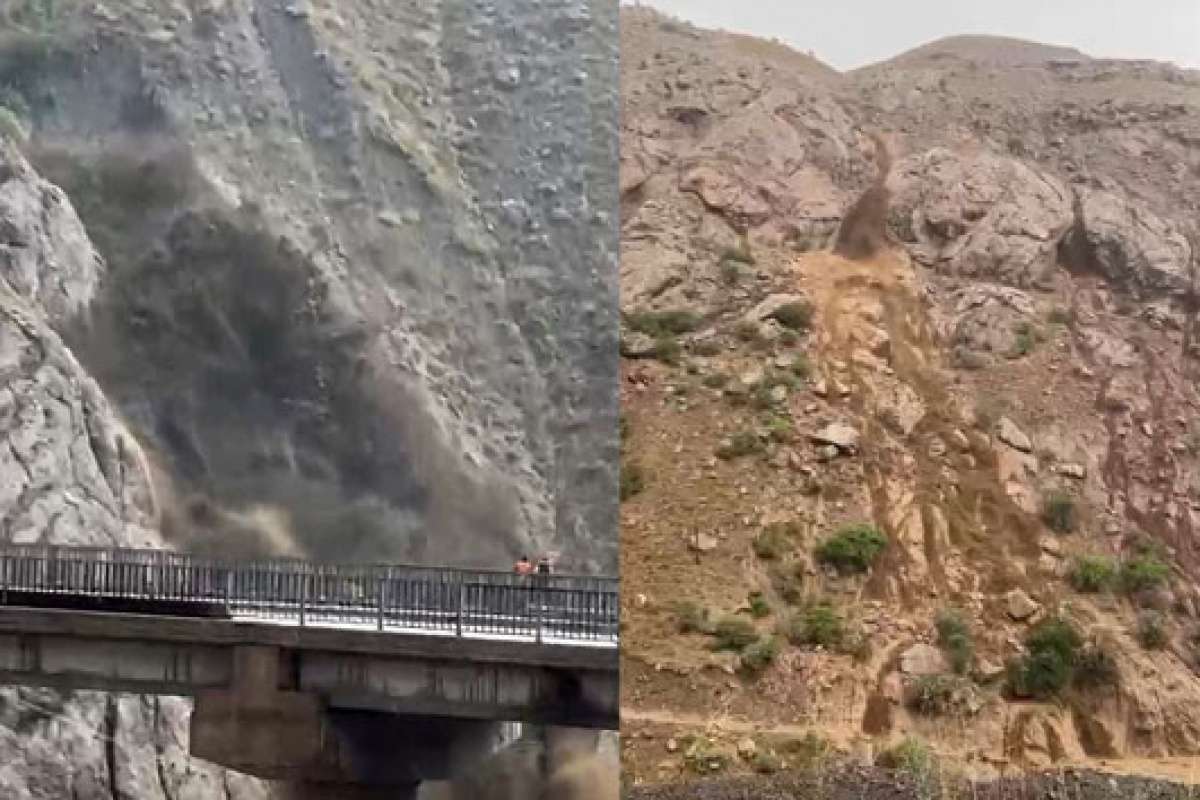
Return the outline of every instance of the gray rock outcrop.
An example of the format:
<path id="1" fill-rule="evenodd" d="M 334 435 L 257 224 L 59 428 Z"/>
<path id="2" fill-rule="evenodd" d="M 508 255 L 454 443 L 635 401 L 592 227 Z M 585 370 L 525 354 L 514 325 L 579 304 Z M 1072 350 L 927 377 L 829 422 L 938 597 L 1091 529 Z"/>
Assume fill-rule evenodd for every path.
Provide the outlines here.
<path id="1" fill-rule="evenodd" d="M 918 262 L 941 272 L 967 278 L 995 281 L 1022 288 L 1045 285 L 1056 264 L 1058 243 L 1073 222 L 1072 197 L 1063 183 L 1017 160 L 982 151 L 968 155 L 944 148 L 935 148 L 895 163 L 887 184 L 892 197 L 888 223 L 890 231 Z"/>
<path id="2" fill-rule="evenodd" d="M 103 262 L 90 243 L 75 212 L 61 191 L 41 180 L 10 143 L 0 142 L 0 219 L 9 241 L 0 265 L 0 513 L 5 541 L 21 543 L 45 542 L 65 545 L 164 546 L 156 525 L 158 511 L 146 457 L 96 383 L 69 351 L 52 325 L 74 310 L 87 306 L 103 277 Z M 35 800 L 52 797 L 103 800 L 119 797 L 159 800 L 220 797 L 232 800 L 259 800 L 274 796 L 270 786 L 189 757 L 187 751 L 188 702 L 177 698 L 121 697 L 93 692 L 60 693 L 47 690 L 0 687 L 0 782 L 5 800 Z M 6 253 L 19 240 L 19 254 Z M 31 202 L 36 202 L 41 213 L 30 212 Z"/>

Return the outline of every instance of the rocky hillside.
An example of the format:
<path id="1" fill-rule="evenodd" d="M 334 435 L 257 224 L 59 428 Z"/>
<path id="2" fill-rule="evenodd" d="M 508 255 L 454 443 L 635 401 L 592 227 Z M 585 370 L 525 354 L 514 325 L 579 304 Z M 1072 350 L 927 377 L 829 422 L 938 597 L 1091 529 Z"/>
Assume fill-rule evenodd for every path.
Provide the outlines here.
<path id="1" fill-rule="evenodd" d="M 370 2 L 0 0 L 0 346 L 5 372 L 0 409 L 0 512 L 6 541 L 155 546 L 344 559 L 398 560 L 505 568 L 522 552 L 561 551 L 564 569 L 610 573 L 616 568 L 616 288 L 615 11 L 586 1 L 504 3 Z M 5 798 L 250 798 L 274 796 L 277 789 L 187 758 L 187 704 L 179 700 L 0 690 L 0 737 Z"/>
<path id="2" fill-rule="evenodd" d="M 622 397 L 623 756 L 627 781 L 652 782 L 794 765 L 837 750 L 873 762 L 898 745 L 973 775 L 1077 763 L 1133 772 L 1170 771 L 1171 758 L 1199 754 L 1200 396 L 1196 391 L 1195 272 L 1200 253 L 1200 75 L 1160 63 L 1100 61 L 1071 50 L 990 37 L 959 37 L 927 45 L 879 65 L 841 74 L 775 45 L 701 30 L 643 8 L 622 11 L 621 245 Z"/>

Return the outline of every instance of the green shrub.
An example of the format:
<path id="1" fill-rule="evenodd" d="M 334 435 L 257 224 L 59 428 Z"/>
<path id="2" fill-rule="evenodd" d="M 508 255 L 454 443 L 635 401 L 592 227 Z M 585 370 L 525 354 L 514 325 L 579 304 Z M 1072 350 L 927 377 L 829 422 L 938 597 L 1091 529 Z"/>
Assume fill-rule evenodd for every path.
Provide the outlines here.
<path id="1" fill-rule="evenodd" d="M 730 261 L 743 263 L 749 265 L 753 265 L 755 260 L 751 250 L 748 237 L 744 234 L 739 236 L 737 243 L 733 246 L 727 248 L 722 252 L 721 257 L 723 261 Z"/>
<path id="2" fill-rule="evenodd" d="M 1162 649 L 1167 643 L 1168 639 L 1164 624 L 1163 614 L 1153 611 L 1146 611 L 1139 614 L 1137 622 L 1137 638 L 1142 647 L 1148 650 L 1155 650 Z"/>
<path id="3" fill-rule="evenodd" d="M 774 590 L 785 603 L 794 605 L 799 603 L 803 597 L 804 565 L 801 561 L 794 561 L 788 564 L 777 564 L 770 570 L 770 577 Z"/>
<path id="4" fill-rule="evenodd" d="M 690 742 L 684 752 L 684 762 L 688 769 L 698 774 L 708 774 L 720 772 L 727 768 L 731 759 L 728 753 L 716 747 L 706 739 L 699 737 Z"/>
<path id="5" fill-rule="evenodd" d="M 759 619 L 768 616 L 771 612 L 770 604 L 761 592 L 751 592 L 748 598 L 749 609 L 752 617 Z"/>
<path id="6" fill-rule="evenodd" d="M 1111 558 L 1098 555 L 1085 555 L 1077 558 L 1072 567 L 1069 577 L 1070 582 L 1077 591 L 1084 593 L 1097 593 L 1107 591 L 1115 585 L 1117 578 L 1117 567 Z"/>
<path id="7" fill-rule="evenodd" d="M 723 373 L 712 373 L 703 377 L 702 382 L 705 387 L 712 389 L 720 389 L 726 386 L 729 379 L 727 375 Z"/>
<path id="8" fill-rule="evenodd" d="M 1044 523 L 1053 530 L 1060 533 L 1069 533 L 1075 530 L 1077 523 L 1077 516 L 1075 499 L 1068 492 L 1056 490 L 1047 494 L 1043 499 L 1041 516 Z"/>
<path id="9" fill-rule="evenodd" d="M 758 557 L 765 560 L 776 560 L 792 549 L 792 538 L 797 532 L 794 523 L 776 523 L 768 526 L 756 536 L 752 544 L 753 550 Z"/>
<path id="10" fill-rule="evenodd" d="M 802 737 L 785 739 L 779 743 L 778 749 L 786 755 L 792 767 L 802 769 L 814 767 L 820 764 L 829 754 L 831 750 L 830 742 L 814 732 L 810 731 Z"/>
<path id="11" fill-rule="evenodd" d="M 799 301 L 780 306 L 770 316 L 786 329 L 796 331 L 805 331 L 810 328 L 813 315 L 813 308 L 811 304 L 805 301 Z"/>
<path id="12" fill-rule="evenodd" d="M 802 380 L 806 380 L 810 378 L 812 374 L 812 368 L 811 363 L 806 356 L 802 354 L 798 354 L 791 364 L 790 367 L 791 372 L 798 378 Z"/>
<path id="13" fill-rule="evenodd" d="M 795 646 L 821 646 L 831 650 L 841 645 L 846 634 L 845 625 L 841 617 L 833 607 L 825 602 L 812 605 L 791 617 L 784 623 L 784 635 Z"/>
<path id="14" fill-rule="evenodd" d="M 1038 334 L 1032 325 L 1028 321 L 1024 321 L 1017 324 L 1014 328 L 1014 340 L 1013 347 L 1009 354 L 1009 358 L 1016 358 L 1029 354 L 1034 348 L 1038 340 Z"/>
<path id="15" fill-rule="evenodd" d="M 869 662 L 873 654 L 873 646 L 869 637 L 862 630 L 855 630 L 844 635 L 842 643 L 838 648 L 839 652 L 851 656 L 855 663 L 864 664 Z"/>
<path id="16" fill-rule="evenodd" d="M 623 462 L 620 467 L 619 486 L 619 500 L 624 501 L 641 493 L 645 487 L 645 478 L 644 473 L 640 465 L 634 462 Z"/>
<path id="17" fill-rule="evenodd" d="M 882 752 L 877 760 L 879 766 L 904 773 L 922 789 L 932 786 L 936 776 L 937 768 L 936 758 L 929 746 L 919 739 L 912 737 L 907 737 L 896 745 Z"/>
<path id="18" fill-rule="evenodd" d="M 778 642 L 776 638 L 768 636 L 759 639 L 746 646 L 740 654 L 740 667 L 744 672 L 757 673 L 772 664 L 778 653 Z"/>
<path id="19" fill-rule="evenodd" d="M 758 633 L 753 624 L 747 620 L 736 616 L 726 616 L 717 621 L 711 632 L 715 638 L 714 650 L 730 650 L 741 651 L 758 639 Z"/>
<path id="20" fill-rule="evenodd" d="M 708 634 L 713 631 L 713 625 L 708 610 L 690 601 L 683 601 L 676 606 L 677 628 L 682 633 L 703 633 Z"/>
<path id="21" fill-rule="evenodd" d="M 1098 647 L 1093 646 L 1085 648 L 1078 653 L 1073 677 L 1073 681 L 1076 686 L 1084 689 L 1115 685 L 1119 679 L 1119 672 L 1115 661 L 1109 653 Z"/>
<path id="22" fill-rule="evenodd" d="M 791 421 L 788 417 L 777 415 L 772 415 L 767 423 L 768 434 L 772 441 L 779 443 L 784 443 L 792 441 L 794 437 L 794 428 Z"/>
<path id="23" fill-rule="evenodd" d="M 705 338 L 691 343 L 691 351 L 698 356 L 711 357 L 719 354 L 722 348 L 719 342 L 713 338 Z"/>
<path id="24" fill-rule="evenodd" d="M 626 321 L 631 329 L 653 337 L 676 336 L 694 331 L 699 325 L 701 321 L 700 316 L 692 312 L 684 310 L 672 310 L 668 311 L 650 311 L 633 313 L 626 316 Z"/>
<path id="25" fill-rule="evenodd" d="M 715 454 L 723 460 L 728 460 L 762 452 L 764 448 L 763 443 L 757 434 L 751 431 L 741 431 L 734 434 L 728 443 L 718 448 Z"/>
<path id="26" fill-rule="evenodd" d="M 730 259 L 724 259 L 719 265 L 721 281 L 727 286 L 735 286 L 740 280 L 742 272 L 737 261 Z"/>
<path id="27" fill-rule="evenodd" d="M 751 764 L 755 772 L 762 774 L 773 774 L 780 771 L 784 766 L 780 757 L 771 751 L 760 748 L 756 750 L 751 759 Z"/>
<path id="28" fill-rule="evenodd" d="M 664 364 L 673 365 L 678 364 L 682 353 L 682 348 L 676 339 L 669 335 L 661 335 L 655 339 L 654 351 L 653 356 Z"/>
<path id="29" fill-rule="evenodd" d="M 1055 306 L 1057 307 L 1051 309 L 1047 316 L 1048 321 L 1053 324 L 1060 325 L 1066 325 L 1072 320 L 1072 313 L 1070 309 Z"/>
<path id="30" fill-rule="evenodd" d="M 1009 662 L 1007 678 L 1010 692 L 1018 697 L 1029 697 L 1044 699 L 1055 696 L 1071 683 L 1082 641 L 1080 635 L 1070 623 L 1060 618 L 1049 618 L 1038 624 L 1026 637 L 1027 655 Z"/>
<path id="31" fill-rule="evenodd" d="M 815 555 L 818 561 L 832 566 L 841 573 L 866 572 L 885 549 L 888 543 L 887 537 L 871 524 L 860 523 L 843 527 L 816 548 Z"/>
<path id="32" fill-rule="evenodd" d="M 946 654 L 954 672 L 961 675 L 966 673 L 973 657 L 973 643 L 969 627 L 961 613 L 955 609 L 944 609 L 938 613 L 935 622 L 939 646 Z"/>
<path id="33" fill-rule="evenodd" d="M 738 323 L 734 331 L 737 338 L 742 341 L 748 343 L 756 343 L 762 341 L 762 332 L 758 323 L 750 320 L 745 320 Z"/>
<path id="34" fill-rule="evenodd" d="M 956 684 L 955 679 L 945 675 L 922 675 L 910 685 L 906 694 L 905 703 L 912 710 L 920 714 L 931 716 L 943 715 L 949 712 L 953 706 Z"/>
<path id="35" fill-rule="evenodd" d="M 1166 581 L 1170 574 L 1170 567 L 1151 553 L 1145 553 L 1134 557 L 1122 563 L 1119 572 L 1118 582 L 1124 591 L 1132 594 L 1161 587 Z"/>

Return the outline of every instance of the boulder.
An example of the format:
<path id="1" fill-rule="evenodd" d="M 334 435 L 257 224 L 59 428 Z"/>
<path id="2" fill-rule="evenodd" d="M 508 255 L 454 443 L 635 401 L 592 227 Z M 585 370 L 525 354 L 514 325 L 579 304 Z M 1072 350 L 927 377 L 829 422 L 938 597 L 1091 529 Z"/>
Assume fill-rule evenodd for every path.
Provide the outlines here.
<path id="1" fill-rule="evenodd" d="M 860 435 L 858 430 L 846 423 L 830 423 L 811 436 L 816 443 L 835 447 L 842 452 L 854 452 L 857 448 Z"/>
<path id="2" fill-rule="evenodd" d="M 1035 614 L 1040 608 L 1039 604 L 1030 597 L 1023 589 L 1013 589 L 1006 594 L 1006 602 L 1007 612 L 1009 616 L 1018 621 L 1026 620 Z"/>
<path id="3" fill-rule="evenodd" d="M 887 182 L 892 198 L 888 222 L 889 231 L 903 244 L 916 261 L 944 273 L 982 280 L 991 280 L 1021 288 L 1046 286 L 1055 266 L 1058 244 L 1073 222 L 1072 198 L 1066 187 L 1056 179 L 1017 160 L 982 151 L 971 154 L 936 148 L 901 160 L 894 167 Z"/>
<path id="4" fill-rule="evenodd" d="M 1143 297 L 1167 294 L 1182 295 L 1191 286 L 1188 270 L 1192 255 L 1188 239 L 1175 224 L 1158 216 L 1142 203 L 1120 192 L 1085 188 L 1079 192 L 1080 220 L 1068 238 L 1066 252 L 1081 265 L 1094 269 L 1115 284 Z"/>
<path id="5" fill-rule="evenodd" d="M 944 655 L 940 649 L 932 645 L 924 643 L 919 643 L 913 645 L 901 653 L 900 660 L 900 671 L 906 675 L 913 676 L 926 676 L 946 673 L 949 669 L 949 665 Z"/>
<path id="6" fill-rule="evenodd" d="M 1033 445 L 1029 437 L 1013 422 L 1007 417 L 1003 417 L 998 421 L 997 430 L 997 437 L 1004 443 L 1024 453 L 1031 453 Z"/>

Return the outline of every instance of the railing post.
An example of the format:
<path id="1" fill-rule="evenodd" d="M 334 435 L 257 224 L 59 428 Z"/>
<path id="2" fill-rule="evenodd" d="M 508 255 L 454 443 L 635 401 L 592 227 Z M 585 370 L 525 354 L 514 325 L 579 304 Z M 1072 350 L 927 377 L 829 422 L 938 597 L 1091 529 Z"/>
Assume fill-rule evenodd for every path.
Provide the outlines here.
<path id="1" fill-rule="evenodd" d="M 309 573 L 306 565 L 301 567 L 300 572 L 299 605 L 299 626 L 304 627 L 306 623 L 306 609 L 308 593 Z"/>
<path id="2" fill-rule="evenodd" d="M 52 545 L 48 548 L 47 557 L 47 583 L 46 590 L 53 592 L 57 589 L 57 557 L 58 549 L 56 545 Z"/>
<path id="3" fill-rule="evenodd" d="M 227 617 L 232 617 L 231 604 L 231 600 L 233 584 L 233 572 L 231 567 L 227 565 L 224 568 L 223 604 L 225 613 Z"/>
<path id="4" fill-rule="evenodd" d="M 456 623 L 456 636 L 461 637 L 463 634 L 463 617 L 466 605 L 465 601 L 466 585 L 460 574 L 458 585 Z"/>
<path id="5" fill-rule="evenodd" d="M 377 579 L 377 602 L 378 606 L 377 629 L 382 632 L 384 628 L 384 612 L 386 596 L 386 588 L 387 584 L 385 580 L 381 577 Z"/>
<path id="6" fill-rule="evenodd" d="M 542 599 L 544 594 L 540 589 L 535 591 L 535 600 L 534 604 L 535 610 L 535 641 L 540 645 L 543 641 L 543 611 L 544 611 Z"/>

